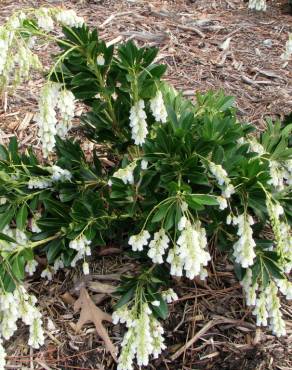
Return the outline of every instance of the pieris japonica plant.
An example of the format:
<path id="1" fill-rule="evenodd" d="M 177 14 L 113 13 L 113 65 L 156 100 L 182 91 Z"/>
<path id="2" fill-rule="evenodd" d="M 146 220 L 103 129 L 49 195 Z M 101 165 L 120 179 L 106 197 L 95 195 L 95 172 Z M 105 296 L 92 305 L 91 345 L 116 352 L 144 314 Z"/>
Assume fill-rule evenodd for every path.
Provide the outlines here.
<path id="1" fill-rule="evenodd" d="M 36 306 L 36 298 L 28 293 L 24 286 L 25 278 L 39 271 L 38 257 L 46 257 L 47 265 L 41 270 L 41 276 L 50 280 L 59 269 L 82 265 L 85 274 L 89 274 L 91 250 L 113 241 L 122 246 L 125 253 L 140 262 L 140 274 L 123 277 L 117 292 L 120 298 L 114 308 L 113 321 L 124 323 L 126 327 L 118 362 L 118 370 L 131 370 L 136 362 L 140 366 L 147 365 L 152 357 L 156 358 L 165 348 L 162 320 L 168 316 L 167 304 L 177 299 L 171 277 L 207 279 L 212 254 L 209 248 L 210 242 L 230 258 L 244 291 L 247 305 L 252 306 L 258 325 L 269 326 L 275 335 L 285 335 L 285 324 L 281 311 L 281 294 L 292 299 L 292 285 L 288 278 L 292 265 L 291 223 L 292 211 L 291 191 L 292 175 L 291 124 L 268 121 L 266 131 L 259 136 L 252 134 L 252 125 L 238 123 L 232 98 L 220 93 L 197 94 L 195 103 L 183 98 L 179 92 L 160 80 L 167 68 L 154 62 L 158 49 L 138 47 L 131 41 L 116 47 L 107 45 L 72 12 L 49 9 L 42 9 L 23 16 L 21 35 L 45 38 L 55 42 L 60 49 L 51 69 L 45 73 L 46 80 L 40 94 L 37 120 L 44 158 L 40 162 L 31 149 L 24 151 L 19 149 L 16 139 L 12 139 L 7 147 L 0 146 L 0 333 L 0 370 L 5 358 L 3 343 L 16 331 L 16 319 L 21 318 L 30 328 L 29 344 L 37 348 L 44 343 L 41 315 Z M 80 120 L 80 129 L 100 149 L 92 151 L 91 160 L 84 154 L 78 141 L 70 131 L 76 100 L 88 106 Z M 52 35 L 54 22 L 63 23 L 63 36 Z M 2 70 L 2 79 L 7 82 L 8 75 Z M 15 304 L 24 308 L 15 313 Z M 10 43 L 5 54 L 10 54 Z"/>

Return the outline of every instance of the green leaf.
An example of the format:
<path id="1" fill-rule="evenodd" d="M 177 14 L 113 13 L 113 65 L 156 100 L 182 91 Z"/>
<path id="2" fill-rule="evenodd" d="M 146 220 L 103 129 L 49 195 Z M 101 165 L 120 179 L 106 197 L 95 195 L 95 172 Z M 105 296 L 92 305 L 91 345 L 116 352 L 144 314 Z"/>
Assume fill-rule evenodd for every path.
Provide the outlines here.
<path id="1" fill-rule="evenodd" d="M 169 313 L 168 308 L 168 306 L 164 300 L 161 296 L 160 294 L 158 297 L 156 295 L 156 301 L 157 299 L 160 303 L 160 305 L 158 306 L 151 305 L 151 307 L 152 311 L 156 314 L 158 318 L 160 318 L 164 320 L 167 319 Z"/>
<path id="2" fill-rule="evenodd" d="M 28 215 L 28 210 L 26 204 L 23 204 L 22 206 L 17 213 L 16 218 L 16 224 L 18 229 L 23 230 L 25 228 Z"/>
<path id="3" fill-rule="evenodd" d="M 0 240 L 2 240 L 12 243 L 16 243 L 16 241 L 12 238 L 2 233 L 0 233 Z"/>
<path id="4" fill-rule="evenodd" d="M 12 264 L 12 271 L 14 276 L 19 280 L 23 280 L 24 278 L 25 273 L 24 272 L 25 259 L 23 255 L 20 255 L 16 256 Z"/>
<path id="5" fill-rule="evenodd" d="M 218 205 L 218 202 L 215 196 L 199 194 L 191 194 L 190 196 L 193 201 L 201 205 Z"/>
<path id="6" fill-rule="evenodd" d="M 166 215 L 169 208 L 169 202 L 166 202 L 158 207 L 157 211 L 155 212 L 153 218 L 152 216 L 152 221 L 153 223 L 160 222 Z"/>
<path id="7" fill-rule="evenodd" d="M 128 303 L 134 296 L 136 290 L 136 286 L 134 286 L 126 292 L 117 303 L 114 307 L 114 310 L 116 310 L 121 307 Z"/>
<path id="8" fill-rule="evenodd" d="M 4 213 L 0 214 L 0 231 L 3 230 L 6 225 L 10 223 L 14 215 L 14 210 L 15 209 L 11 208 Z"/>
<path id="9" fill-rule="evenodd" d="M 164 221 L 163 226 L 166 231 L 171 229 L 174 225 L 175 224 L 176 210 L 176 206 L 173 202 L 169 207 L 168 212 L 167 210 L 167 215 Z"/>

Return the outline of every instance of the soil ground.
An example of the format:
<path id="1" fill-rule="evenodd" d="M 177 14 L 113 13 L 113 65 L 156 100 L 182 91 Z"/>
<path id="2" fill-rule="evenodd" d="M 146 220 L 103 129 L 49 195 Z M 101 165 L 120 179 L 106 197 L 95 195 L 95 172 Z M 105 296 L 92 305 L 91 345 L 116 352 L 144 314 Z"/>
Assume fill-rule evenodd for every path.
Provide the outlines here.
<path id="1" fill-rule="evenodd" d="M 90 25 L 99 29 L 100 36 L 108 42 L 116 42 L 133 39 L 140 43 L 160 47 L 159 60 L 168 65 L 167 79 L 192 100 L 196 91 L 202 91 L 223 89 L 226 93 L 235 96 L 240 120 L 254 123 L 260 131 L 264 126 L 266 117 L 282 117 L 292 112 L 292 60 L 285 68 L 280 57 L 292 26 L 292 16 L 289 12 L 287 1 L 268 1 L 268 10 L 264 13 L 255 13 L 248 10 L 245 2 L 241 0 L 145 1 L 58 1 L 0 0 L 0 24 L 17 8 L 64 5 L 78 10 L 78 14 L 84 16 Z M 166 324 L 166 339 L 168 348 L 158 360 L 153 362 L 147 369 L 168 370 L 222 369 L 241 370 L 292 369 L 292 307 L 283 303 L 283 312 L 287 322 L 287 338 L 276 339 L 267 331 L 257 328 L 250 310 L 243 306 L 241 289 L 227 260 L 217 252 L 216 265 L 211 266 L 207 283 L 179 280 L 174 283 L 180 299 L 170 307 L 171 315 Z M 115 369 L 115 365 L 109 355 L 105 353 L 103 343 L 97 336 L 93 326 L 89 326 L 77 334 L 74 329 L 79 315 L 73 312 L 71 298 L 77 295 L 81 280 L 78 271 L 67 271 L 56 276 L 53 282 L 31 281 L 32 290 L 37 294 L 45 317 L 49 317 L 50 321 L 45 321 L 47 337 L 46 344 L 39 352 L 29 350 L 26 345 L 27 335 L 25 328 L 21 329 L 8 346 L 9 359 L 8 369 Z M 5 141 L 16 134 L 23 145 L 40 148 L 33 116 L 37 109 L 37 90 L 42 80 L 36 79 L 32 84 L 21 87 L 13 97 L 4 97 L 0 112 L 0 141 Z M 135 271 L 136 265 L 126 257 L 111 255 L 113 249 L 106 249 L 96 260 L 91 278 L 93 282 L 117 284 L 110 275 L 116 275 L 122 271 Z M 204 333 L 176 359 L 171 361 L 177 351 L 201 329 Z M 108 325 L 111 339 L 117 344 L 121 341 L 123 327 Z M 99 306 L 109 312 L 113 298 L 110 294 L 106 294 Z M 84 282 L 95 300 L 101 299 L 92 282 Z M 228 50 L 222 50 L 223 42 L 230 38 Z M 44 58 L 47 50 L 39 50 Z"/>

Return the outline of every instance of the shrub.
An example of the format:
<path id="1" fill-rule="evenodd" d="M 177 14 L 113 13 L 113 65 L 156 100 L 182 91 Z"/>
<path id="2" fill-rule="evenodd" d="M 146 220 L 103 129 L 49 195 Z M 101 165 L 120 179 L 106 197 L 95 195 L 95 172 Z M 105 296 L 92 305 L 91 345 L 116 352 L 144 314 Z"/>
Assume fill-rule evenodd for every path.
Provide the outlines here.
<path id="1" fill-rule="evenodd" d="M 36 307 L 36 298 L 25 291 L 23 284 L 25 277 L 34 273 L 37 265 L 36 256 L 46 256 L 48 265 L 41 275 L 49 279 L 60 268 L 74 266 L 81 260 L 84 273 L 89 273 L 88 258 L 92 249 L 114 240 L 122 245 L 124 252 L 140 262 L 141 270 L 137 276 L 125 275 L 116 293 L 121 297 L 114 308 L 113 321 L 125 323 L 127 328 L 119 359 L 118 369 L 132 369 L 134 357 L 140 366 L 148 364 L 151 355 L 157 357 L 165 347 L 161 321 L 168 316 L 167 304 L 178 297 L 172 289 L 171 276 L 206 279 L 208 275 L 207 264 L 213 258 L 208 247 L 209 242 L 228 256 L 245 292 L 247 304 L 253 306 L 258 325 L 269 325 L 275 335 L 285 335 L 285 325 L 280 308 L 279 292 L 292 299 L 292 286 L 287 276 L 292 266 L 291 223 L 292 210 L 291 193 L 292 160 L 291 153 L 291 124 L 268 121 L 266 130 L 257 138 L 251 125 L 238 122 L 232 98 L 221 92 L 196 95 L 196 104 L 183 98 L 179 92 L 161 80 L 167 68 L 154 62 L 158 50 L 154 48 L 139 48 L 132 42 L 121 44 L 115 49 L 99 39 L 97 31 L 91 31 L 76 14 L 54 9 L 42 9 L 27 14 L 15 15 L 0 29 L 6 54 L 2 54 L 0 62 L 3 86 L 7 85 L 15 66 L 19 81 L 28 77 L 26 61 L 30 58 L 37 60 L 31 46 L 34 36 L 55 43 L 61 48 L 49 72 L 45 70 L 46 80 L 40 94 L 37 119 L 44 157 L 40 162 L 31 149 L 21 153 L 14 137 L 7 147 L 0 145 L 0 226 L 1 338 L 8 340 L 15 330 L 18 317 L 30 327 L 29 344 L 37 348 L 44 343 L 41 316 Z M 91 160 L 87 160 L 76 137 L 65 138 L 71 126 L 76 100 L 89 107 L 80 119 L 80 128 L 91 141 L 102 144 L 102 149 L 94 150 Z M 11 63 L 15 37 L 21 41 L 26 52 Z M 53 33 L 54 20 L 63 23 L 62 38 Z M 4 366 L 4 350 L 1 345 L 0 368 Z M 105 165 L 101 159 L 106 155 L 112 165 Z M 41 68 L 40 62 L 28 66 Z M 15 303 L 21 308 L 16 312 Z"/>

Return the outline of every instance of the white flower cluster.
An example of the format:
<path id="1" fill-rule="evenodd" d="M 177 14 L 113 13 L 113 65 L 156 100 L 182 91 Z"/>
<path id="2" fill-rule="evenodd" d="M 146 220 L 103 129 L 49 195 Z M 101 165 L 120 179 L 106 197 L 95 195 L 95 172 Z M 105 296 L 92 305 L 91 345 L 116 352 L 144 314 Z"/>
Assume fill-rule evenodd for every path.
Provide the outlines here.
<path id="1" fill-rule="evenodd" d="M 23 21 L 27 18 L 25 13 L 21 11 L 13 14 L 8 18 L 6 25 L 8 30 L 13 31 L 17 30 L 22 25 Z"/>
<path id="2" fill-rule="evenodd" d="M 230 198 L 232 194 L 236 193 L 235 192 L 234 186 L 232 185 L 227 173 L 225 169 L 220 165 L 218 165 L 212 162 L 209 162 L 209 169 L 217 181 L 220 186 L 225 186 L 222 192 L 222 196 L 225 198 Z"/>
<path id="3" fill-rule="evenodd" d="M 252 271 L 248 268 L 244 277 L 241 283 L 245 293 L 248 306 L 255 306 L 253 313 L 257 318 L 257 325 L 267 326 L 269 319 L 270 328 L 275 335 L 278 336 L 286 335 L 285 323 L 282 317 L 280 301 L 278 294 L 278 289 L 275 283 L 272 280 L 266 288 L 261 288 L 259 292 L 258 291 L 259 287 L 257 283 L 252 283 Z M 287 299 L 292 299 L 292 285 L 287 279 L 278 279 L 277 282 L 281 292 L 286 295 Z"/>
<path id="4" fill-rule="evenodd" d="M 285 185 L 292 185 L 292 161 L 291 159 L 283 162 L 279 162 L 274 160 L 269 161 L 270 173 L 271 179 L 267 182 L 273 185 L 276 189 L 280 191 L 284 189 Z"/>
<path id="5" fill-rule="evenodd" d="M 258 142 L 256 138 L 253 138 L 248 140 L 248 143 L 250 147 L 250 151 L 256 153 L 258 153 L 260 155 L 264 155 L 266 152 L 263 146 Z"/>
<path id="6" fill-rule="evenodd" d="M 8 52 L 10 44 L 10 33 L 4 26 L 0 26 L 0 74 L 1 76 L 4 71 L 8 56 Z"/>
<path id="7" fill-rule="evenodd" d="M 201 223 L 198 220 L 192 225 L 189 220 L 181 222 L 180 223 L 183 228 L 175 246 L 170 250 L 167 259 L 171 266 L 171 275 L 182 276 L 183 270 L 186 270 L 186 275 L 189 279 L 193 279 L 196 275 L 203 279 L 207 276 L 207 272 L 205 268 L 212 257 L 207 250 L 207 241 L 205 229 L 201 227 Z"/>
<path id="8" fill-rule="evenodd" d="M 23 286 L 19 286 L 13 293 L 9 292 L 0 291 L 0 369 L 4 369 L 5 361 L 5 351 L 2 343 L 2 338 L 6 340 L 10 339 L 11 337 L 17 329 L 17 322 L 20 318 L 25 324 L 29 326 L 29 332 L 30 332 L 28 344 L 34 348 L 38 349 L 42 345 L 44 344 L 44 335 L 42 327 L 42 321 L 40 312 L 35 305 L 37 301 L 34 296 L 28 294 Z"/>
<path id="9" fill-rule="evenodd" d="M 71 121 L 74 115 L 74 110 L 75 104 L 74 95 L 69 91 L 63 88 L 61 90 L 61 84 L 49 82 L 42 88 L 39 100 L 39 112 L 36 117 L 36 121 L 39 127 L 39 135 L 42 141 L 43 153 L 46 158 L 51 151 L 52 151 L 55 145 L 55 135 L 57 134 L 63 137 L 66 135 L 71 126 Z M 57 109 L 59 110 L 60 116 L 60 121 L 57 126 Z"/>
<path id="10" fill-rule="evenodd" d="M 64 264 L 63 259 L 64 257 L 62 253 L 58 258 L 55 259 L 53 267 L 52 266 L 48 266 L 42 271 L 41 276 L 41 277 L 50 281 L 53 279 L 53 275 L 59 270 L 64 268 Z"/>
<path id="11" fill-rule="evenodd" d="M 60 181 L 61 182 L 70 181 L 72 177 L 72 174 L 67 170 L 60 167 L 56 165 L 53 165 L 51 169 L 52 171 L 52 180 L 56 182 Z"/>
<path id="12" fill-rule="evenodd" d="M 222 210 L 226 209 L 228 206 L 228 204 L 226 198 L 221 196 L 219 196 L 218 195 L 217 200 L 219 204 L 219 209 Z"/>
<path id="13" fill-rule="evenodd" d="M 155 96 L 155 97 L 150 100 L 150 106 L 152 113 L 155 118 L 155 119 L 157 122 L 166 123 L 167 119 L 167 113 L 163 99 L 163 98 L 162 94 L 160 90 L 158 90 Z"/>
<path id="14" fill-rule="evenodd" d="M 254 248 L 255 248 L 256 244 L 253 238 L 253 232 L 251 227 L 254 223 L 253 219 L 249 214 L 243 213 L 237 217 L 233 217 L 233 225 L 238 225 L 238 230 L 237 235 L 240 236 L 239 240 L 235 243 L 233 247 L 234 251 L 233 254 L 237 263 L 239 263 L 244 269 L 252 265 L 256 256 Z"/>
<path id="15" fill-rule="evenodd" d="M 74 10 L 70 9 L 71 10 L 62 10 L 58 12 L 57 11 L 56 17 L 55 15 L 57 21 L 61 24 L 68 27 L 72 27 L 79 28 L 83 26 L 84 22 L 84 21 L 83 17 L 79 17 Z"/>
<path id="16" fill-rule="evenodd" d="M 286 43 L 286 48 L 282 55 L 281 54 L 281 59 L 286 60 L 284 61 L 288 61 L 291 58 L 292 54 L 292 33 L 290 33 L 289 36 L 288 41 Z"/>
<path id="17" fill-rule="evenodd" d="M 248 4 L 249 9 L 253 10 L 262 11 L 266 11 L 267 9 L 267 7 L 266 0 L 249 0 L 249 6 Z"/>
<path id="18" fill-rule="evenodd" d="M 113 178 L 114 177 L 121 179 L 124 183 L 125 184 L 129 183 L 130 184 L 134 184 L 134 177 L 133 173 L 136 167 L 136 161 L 133 161 L 133 162 L 126 166 L 125 168 L 121 168 L 113 174 Z M 109 185 L 111 185 L 111 181 L 110 180 Z"/>
<path id="19" fill-rule="evenodd" d="M 89 267 L 86 261 L 85 260 L 86 256 L 90 256 L 91 254 L 91 249 L 90 247 L 91 241 L 86 238 L 86 237 L 82 235 L 77 238 L 71 241 L 70 240 L 69 246 L 72 250 L 73 249 L 77 251 L 77 253 L 71 262 L 71 266 L 75 268 L 77 261 L 78 261 L 82 259 L 84 260 L 83 265 L 83 272 L 86 276 L 89 272 Z"/>
<path id="20" fill-rule="evenodd" d="M 173 289 L 171 289 L 171 288 L 167 290 L 162 292 L 161 294 L 163 299 L 168 303 L 170 303 L 174 301 L 178 300 L 178 297 L 176 293 Z"/>
<path id="21" fill-rule="evenodd" d="M 40 233 L 42 231 L 37 224 L 37 222 L 41 217 L 41 213 L 37 212 L 33 215 L 33 216 L 31 220 L 31 231 L 34 233 Z"/>
<path id="22" fill-rule="evenodd" d="M 47 32 L 50 32 L 54 30 L 54 22 L 52 16 L 52 11 L 51 9 L 42 7 L 35 12 L 36 19 L 37 17 L 37 22 L 38 26 Z"/>
<path id="23" fill-rule="evenodd" d="M 34 259 L 27 261 L 27 262 L 25 266 L 25 272 L 27 272 L 29 276 L 32 276 L 35 272 L 38 265 L 38 262 L 35 260 Z"/>
<path id="24" fill-rule="evenodd" d="M 18 84 L 22 82 L 21 81 L 29 79 L 31 69 L 37 70 L 41 70 L 42 65 L 37 55 L 32 52 L 27 45 L 22 45 L 18 50 L 13 59 L 13 63 L 10 64 L 10 69 L 9 73 L 14 70 L 14 83 Z M 13 64 L 13 69 L 12 67 Z"/>
<path id="25" fill-rule="evenodd" d="M 41 274 L 41 277 L 50 281 L 52 281 L 53 276 L 54 272 L 54 270 L 50 267 L 49 266 L 43 270 Z"/>
<path id="26" fill-rule="evenodd" d="M 57 133 L 56 127 L 57 121 L 57 114 L 55 108 L 58 102 L 59 84 L 51 83 L 46 83 L 41 90 L 39 101 L 39 112 L 36 117 L 36 121 L 39 127 L 39 135 L 41 139 L 42 143 L 43 153 L 46 158 L 51 151 L 52 151 L 55 145 L 55 136 Z"/>
<path id="27" fill-rule="evenodd" d="M 273 231 L 275 239 L 276 247 L 280 254 L 283 258 L 283 262 L 282 260 L 284 270 L 287 274 L 291 271 L 292 267 L 292 245 L 291 228 L 288 223 L 283 220 L 285 219 L 280 217 L 284 215 L 284 210 L 278 202 L 274 203 L 268 198 L 266 203 L 270 221 Z"/>
<path id="28" fill-rule="evenodd" d="M 149 238 L 150 240 L 150 234 L 147 230 L 143 230 L 143 231 L 136 235 L 132 235 L 129 239 L 129 245 L 131 245 L 133 251 L 142 251 L 144 246 L 146 246 L 148 243 Z"/>
<path id="29" fill-rule="evenodd" d="M 246 304 L 249 306 L 254 306 L 256 302 L 257 296 L 258 285 L 255 281 L 255 283 L 252 282 L 252 270 L 249 268 L 247 268 L 244 276 L 241 282 L 240 283 L 242 286 L 246 296 Z"/>
<path id="30" fill-rule="evenodd" d="M 50 179 L 39 177 L 33 177 L 29 179 L 28 184 L 28 189 L 44 189 L 49 187 L 52 185 L 52 181 Z"/>
<path id="31" fill-rule="evenodd" d="M 152 312 L 147 303 L 142 303 L 139 314 L 134 306 L 130 311 L 127 306 L 124 306 L 113 313 L 113 323 L 117 324 L 118 322 L 125 323 L 128 329 L 127 333 L 126 333 L 122 342 L 122 350 L 118 362 L 117 370 L 134 370 L 133 361 L 136 356 L 138 366 L 147 366 L 149 362 L 149 358 L 152 354 L 154 358 L 157 358 L 166 347 L 164 343 L 163 335 L 164 331 L 158 320 L 153 316 Z"/>
<path id="32" fill-rule="evenodd" d="M 96 59 L 96 61 L 97 65 L 102 66 L 105 64 L 105 59 L 103 54 L 99 54 Z"/>
<path id="33" fill-rule="evenodd" d="M 163 228 L 158 231 L 158 232 L 154 233 L 154 238 L 149 244 L 148 256 L 152 259 L 153 263 L 157 263 L 160 264 L 164 262 L 163 260 L 163 256 L 165 253 L 166 249 L 168 249 L 170 240 L 166 233 L 164 229 Z"/>
<path id="34" fill-rule="evenodd" d="M 74 116 L 75 108 L 75 98 L 72 92 L 66 89 L 62 89 L 59 93 L 57 105 L 57 109 L 58 108 L 60 113 L 61 119 L 56 128 L 57 128 L 57 133 L 61 138 L 65 138 L 67 134 L 67 133 L 71 128 L 71 122 Z"/>
<path id="35" fill-rule="evenodd" d="M 7 225 L 3 228 L 2 233 L 16 241 L 14 242 L 9 242 L 4 240 L 0 240 L 0 245 L 1 251 L 11 252 L 19 246 L 24 246 L 28 243 L 28 239 L 25 233 L 22 231 L 16 228 L 11 228 Z"/>
<path id="36" fill-rule="evenodd" d="M 292 300 L 292 282 L 291 282 L 286 279 L 277 279 L 276 282 L 279 289 L 281 293 L 285 296 L 287 300 Z"/>
<path id="37" fill-rule="evenodd" d="M 32 68 L 38 70 L 43 68 L 37 55 L 30 50 L 32 37 L 22 37 L 21 32 L 22 23 L 27 16 L 22 12 L 13 14 L 7 21 L 6 24 L 0 27 L 0 76 L 3 80 L 3 84 L 8 84 L 11 74 L 13 74 L 13 79 L 14 85 L 19 84 L 23 79 L 27 79 L 30 75 L 30 71 Z"/>
<path id="38" fill-rule="evenodd" d="M 131 108 L 130 113 L 130 125 L 132 129 L 132 138 L 134 141 L 136 145 L 142 145 L 145 141 L 148 131 L 146 119 L 147 118 L 144 108 L 145 110 L 145 104 L 143 100 L 140 100 L 134 104 Z"/>

